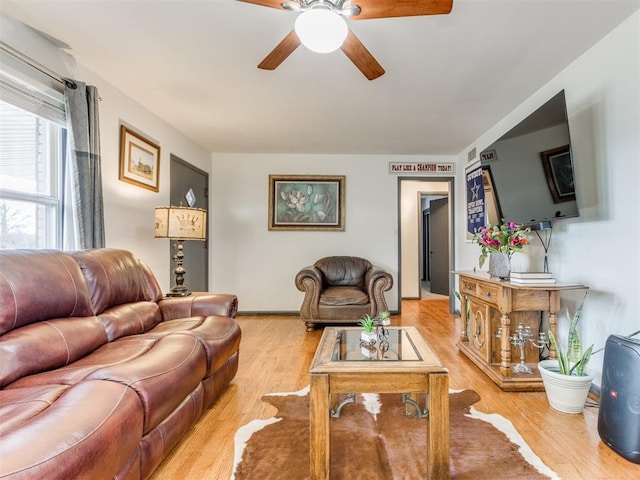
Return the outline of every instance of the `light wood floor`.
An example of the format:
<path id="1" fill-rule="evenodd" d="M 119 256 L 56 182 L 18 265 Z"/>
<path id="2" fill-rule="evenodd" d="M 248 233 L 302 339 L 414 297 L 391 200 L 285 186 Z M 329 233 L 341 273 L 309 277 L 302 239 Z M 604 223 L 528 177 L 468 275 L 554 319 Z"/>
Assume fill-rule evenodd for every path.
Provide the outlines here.
<path id="1" fill-rule="evenodd" d="M 242 332 L 240 364 L 238 374 L 218 402 L 206 413 L 155 473 L 153 480 L 226 480 L 230 477 L 233 463 L 233 438 L 236 430 L 253 419 L 274 416 L 275 409 L 261 401 L 262 395 L 272 392 L 296 391 L 308 385 L 308 369 L 321 335 L 320 329 L 309 334 L 297 316 L 238 316 Z M 536 454 L 564 480 L 639 480 L 640 467 L 617 455 L 600 441 L 597 431 L 597 406 L 587 407 L 581 416 L 558 413 L 549 407 L 544 393 L 504 393 L 459 352 L 455 345 L 460 327 L 459 319 L 447 313 L 447 302 L 439 300 L 409 300 L 402 303 L 402 315 L 392 317 L 392 325 L 412 325 L 418 328 L 449 369 L 451 389 L 474 389 L 483 398 L 474 406 L 479 411 L 500 414 L 509 419 Z"/>

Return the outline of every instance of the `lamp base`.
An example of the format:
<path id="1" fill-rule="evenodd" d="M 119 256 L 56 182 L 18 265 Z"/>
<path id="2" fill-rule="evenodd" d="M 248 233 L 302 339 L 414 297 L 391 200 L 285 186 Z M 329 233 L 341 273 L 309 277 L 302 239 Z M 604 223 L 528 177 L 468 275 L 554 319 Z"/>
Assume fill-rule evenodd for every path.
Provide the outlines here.
<path id="1" fill-rule="evenodd" d="M 191 291 L 186 287 L 182 286 L 174 286 L 170 291 L 165 294 L 166 297 L 185 297 L 191 295 Z"/>

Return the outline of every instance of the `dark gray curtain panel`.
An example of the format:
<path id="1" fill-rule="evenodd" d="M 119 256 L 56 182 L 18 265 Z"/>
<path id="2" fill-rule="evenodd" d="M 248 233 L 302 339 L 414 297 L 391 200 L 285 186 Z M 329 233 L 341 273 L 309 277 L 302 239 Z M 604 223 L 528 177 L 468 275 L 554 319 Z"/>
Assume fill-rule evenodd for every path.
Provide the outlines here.
<path id="1" fill-rule="evenodd" d="M 103 198 L 102 189 L 98 103 L 99 99 L 97 88 L 78 81 L 65 81 L 65 96 L 70 144 L 70 163 L 75 206 L 77 217 L 79 249 L 105 247 Z"/>

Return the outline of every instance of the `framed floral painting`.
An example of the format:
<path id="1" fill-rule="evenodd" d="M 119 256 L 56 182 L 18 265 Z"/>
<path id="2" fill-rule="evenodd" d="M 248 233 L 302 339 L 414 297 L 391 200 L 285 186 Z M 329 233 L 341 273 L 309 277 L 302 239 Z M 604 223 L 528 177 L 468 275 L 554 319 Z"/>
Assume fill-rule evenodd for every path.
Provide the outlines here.
<path id="1" fill-rule="evenodd" d="M 149 140 L 134 132 L 121 124 L 120 133 L 120 159 L 119 180 L 156 192 L 160 191 L 159 190 L 160 147 Z"/>
<path id="2" fill-rule="evenodd" d="M 269 211 L 268 226 L 269 230 L 308 230 L 345 231 L 345 176 L 287 175 L 269 175 Z"/>

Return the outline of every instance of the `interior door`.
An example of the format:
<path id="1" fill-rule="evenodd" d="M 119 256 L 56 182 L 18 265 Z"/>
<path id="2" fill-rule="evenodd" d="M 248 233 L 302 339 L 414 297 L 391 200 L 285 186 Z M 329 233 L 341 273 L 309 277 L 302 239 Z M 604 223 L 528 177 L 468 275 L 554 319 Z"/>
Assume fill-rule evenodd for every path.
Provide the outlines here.
<path id="1" fill-rule="evenodd" d="M 449 226 L 448 197 L 430 201 L 429 217 L 430 277 L 431 293 L 439 294 L 449 296 L 450 292 L 449 277 Z"/>
<path id="2" fill-rule="evenodd" d="M 423 243 L 422 250 L 423 254 L 422 257 L 423 261 L 421 281 L 430 281 L 430 271 L 429 238 L 429 213 L 425 211 L 423 214 L 423 220 L 422 224 L 423 228 L 423 233 L 422 237 Z"/>
<path id="3" fill-rule="evenodd" d="M 208 210 L 208 173 L 203 171 L 171 154 L 170 159 L 170 202 L 172 206 L 189 206 Z M 184 285 L 192 291 L 208 291 L 208 241 L 184 241 L 184 260 L 183 265 L 185 269 Z M 169 253 L 172 259 L 175 252 L 172 242 L 169 247 Z M 172 268 L 171 272 L 170 285 L 173 286 L 175 282 Z M 193 199 L 191 206 L 187 198 Z M 207 227 L 207 239 L 208 237 L 208 225 Z M 174 265 L 173 259 L 170 264 Z"/>

